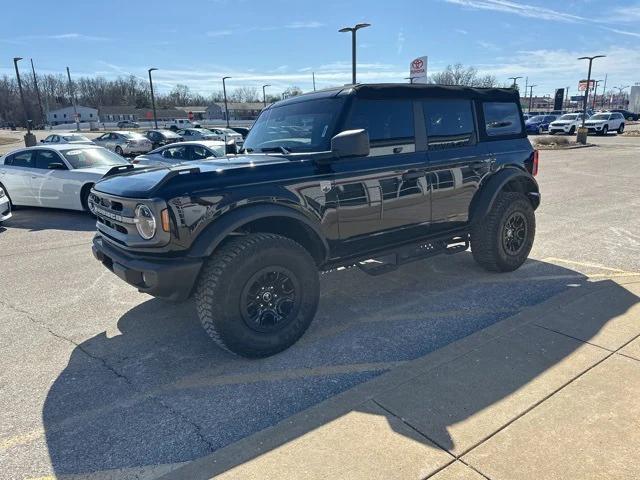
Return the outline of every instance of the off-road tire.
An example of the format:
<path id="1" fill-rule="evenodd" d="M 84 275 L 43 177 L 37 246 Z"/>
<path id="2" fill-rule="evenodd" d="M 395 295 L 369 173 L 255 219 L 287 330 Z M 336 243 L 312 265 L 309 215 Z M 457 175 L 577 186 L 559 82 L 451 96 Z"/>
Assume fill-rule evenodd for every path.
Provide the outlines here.
<path id="1" fill-rule="evenodd" d="M 531 204 L 524 194 L 513 192 L 501 192 L 497 197 L 490 212 L 480 221 L 473 225 L 471 235 L 471 247 L 473 256 L 476 262 L 487 270 L 497 272 L 506 272 L 516 270 L 525 262 L 532 247 L 535 235 L 535 214 Z M 521 249 L 514 254 L 509 253 L 502 238 L 505 233 L 506 223 L 515 213 L 526 222 L 526 231 Z"/>
<path id="2" fill-rule="evenodd" d="M 305 332 L 316 314 L 319 297 L 319 276 L 317 267 L 310 253 L 297 243 L 285 237 L 267 233 L 256 233 L 231 239 L 209 258 L 203 268 L 196 286 L 195 298 L 198 315 L 205 331 L 223 349 L 242 356 L 253 358 L 270 356 L 286 349 L 296 342 Z M 244 292 L 250 291 L 250 284 L 257 274 L 272 268 L 285 269 L 293 278 L 298 287 L 295 291 L 296 303 L 280 330 L 263 332 L 255 330 L 246 319 L 246 309 L 243 312 Z"/>

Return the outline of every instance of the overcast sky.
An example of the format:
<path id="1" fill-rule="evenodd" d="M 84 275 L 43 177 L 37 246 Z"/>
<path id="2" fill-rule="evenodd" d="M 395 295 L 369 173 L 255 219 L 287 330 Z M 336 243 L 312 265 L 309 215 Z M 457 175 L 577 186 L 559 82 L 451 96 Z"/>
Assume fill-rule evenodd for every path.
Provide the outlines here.
<path id="1" fill-rule="evenodd" d="M 608 73 L 608 86 L 632 85 L 640 80 L 640 0 L 569 0 L 565 1 L 447 0 L 290 1 L 285 0 L 93 1 L 11 1 L 11 8 L 4 8 L 0 44 L 0 74 L 14 75 L 12 57 L 33 58 L 39 72 L 63 73 L 67 64 L 74 75 L 101 75 L 106 77 L 133 74 L 146 79 L 146 68 L 158 67 L 154 80 L 159 90 L 168 90 L 180 82 L 203 94 L 221 89 L 221 76 L 232 76 L 228 87 L 271 84 L 274 94 L 293 84 L 310 91 L 313 71 L 319 88 L 350 82 L 350 34 L 338 33 L 338 28 L 364 21 L 373 25 L 358 34 L 358 80 L 362 82 L 403 82 L 411 59 L 428 54 L 431 73 L 457 62 L 477 67 L 481 72 L 494 74 L 501 82 L 512 76 L 521 76 L 538 85 L 533 93 L 550 94 L 556 87 L 567 87 L 575 94 L 578 80 L 586 75 L 586 63 L 576 60 L 578 56 L 604 54 L 608 57 L 595 61 L 593 76 L 598 80 Z"/>

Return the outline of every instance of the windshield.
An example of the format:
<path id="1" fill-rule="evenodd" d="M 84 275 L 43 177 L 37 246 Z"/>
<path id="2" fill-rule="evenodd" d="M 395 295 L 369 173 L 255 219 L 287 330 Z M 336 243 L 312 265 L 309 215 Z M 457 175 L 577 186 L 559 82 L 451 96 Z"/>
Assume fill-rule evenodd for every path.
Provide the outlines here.
<path id="1" fill-rule="evenodd" d="M 544 121 L 545 116 L 535 116 L 531 118 L 527 121 L 534 123 L 532 122 L 540 122 Z"/>
<path id="2" fill-rule="evenodd" d="M 280 152 L 283 148 L 292 153 L 301 152 L 326 151 L 330 149 L 330 139 L 334 132 L 336 121 L 344 102 L 344 98 L 328 98 L 323 99 L 304 101 L 286 105 L 272 107 L 262 112 L 249 133 L 244 144 L 247 152 Z"/>
<path id="3" fill-rule="evenodd" d="M 144 140 L 145 138 L 142 134 L 138 133 L 125 133 L 121 135 L 127 139 Z"/>
<path id="4" fill-rule="evenodd" d="M 589 120 L 608 120 L 609 118 L 609 114 L 596 114 L 589 118 Z"/>
<path id="5" fill-rule="evenodd" d="M 578 117 L 578 115 L 576 114 L 568 114 L 560 117 L 559 120 L 576 120 Z"/>
<path id="6" fill-rule="evenodd" d="M 67 141 L 89 141 L 89 139 L 83 136 L 79 135 L 65 135 L 67 136 L 63 136 L 62 138 Z"/>
<path id="7" fill-rule="evenodd" d="M 103 148 L 98 147 L 94 148 L 71 150 L 65 150 L 61 152 L 65 158 L 74 169 L 108 166 L 124 165 L 129 163 L 127 160 L 112 152 Z"/>

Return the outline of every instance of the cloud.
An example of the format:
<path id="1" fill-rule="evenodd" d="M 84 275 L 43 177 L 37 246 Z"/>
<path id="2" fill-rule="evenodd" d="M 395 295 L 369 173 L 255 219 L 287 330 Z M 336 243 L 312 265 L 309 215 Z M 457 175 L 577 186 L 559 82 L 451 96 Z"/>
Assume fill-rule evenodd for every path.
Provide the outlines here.
<path id="1" fill-rule="evenodd" d="M 233 30 L 221 30 L 219 31 L 210 31 L 206 32 L 206 36 L 209 37 L 213 37 L 228 36 L 233 34 Z"/>
<path id="2" fill-rule="evenodd" d="M 285 28 L 293 29 L 310 28 L 319 28 L 324 26 L 324 24 L 316 21 L 303 22 L 297 21 L 299 22 L 293 22 L 286 25 L 285 24 Z"/>
<path id="3" fill-rule="evenodd" d="M 463 35 L 468 35 L 469 32 L 467 30 L 461 29 L 455 29 L 455 32 L 459 33 Z"/>
<path id="4" fill-rule="evenodd" d="M 249 27 L 236 25 L 231 28 L 222 30 L 210 31 L 206 33 L 206 37 L 217 37 L 234 35 L 239 34 L 245 34 L 251 32 L 262 32 L 275 31 L 283 29 L 290 29 L 294 30 L 307 29 L 314 29 L 323 27 L 326 25 L 317 21 L 295 21 L 279 26 L 274 25 L 264 26 L 257 26 Z"/>
<path id="5" fill-rule="evenodd" d="M 574 23 L 587 21 L 586 18 L 542 7 L 530 5 L 522 4 L 506 0 L 443 0 L 447 3 L 454 4 L 473 9 L 487 10 L 513 14 L 524 17 L 567 22 Z"/>
<path id="6" fill-rule="evenodd" d="M 61 34 L 34 35 L 23 36 L 18 38 L 25 39 L 61 40 L 71 40 L 94 41 L 109 41 L 110 38 L 99 36 L 88 35 L 77 33 L 65 33 Z"/>
<path id="7" fill-rule="evenodd" d="M 400 30 L 397 35 L 396 43 L 397 53 L 400 54 L 402 53 L 405 41 L 405 37 L 403 32 L 404 31 Z"/>
<path id="8" fill-rule="evenodd" d="M 606 27 L 602 27 L 603 29 L 616 33 L 633 37 L 640 38 L 640 33 L 617 29 L 615 28 Z"/>

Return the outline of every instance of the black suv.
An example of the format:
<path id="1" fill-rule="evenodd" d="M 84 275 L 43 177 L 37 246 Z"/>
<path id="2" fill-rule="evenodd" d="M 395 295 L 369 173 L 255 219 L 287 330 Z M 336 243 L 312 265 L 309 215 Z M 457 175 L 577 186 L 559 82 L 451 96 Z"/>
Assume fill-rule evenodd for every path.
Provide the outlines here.
<path id="1" fill-rule="evenodd" d="M 220 346 L 243 356 L 262 357 L 282 351 L 298 340 L 314 318 L 319 298 L 319 271 L 354 265 L 375 276 L 402 264 L 441 253 L 458 253 L 470 248 L 477 263 L 492 271 L 514 271 L 527 259 L 536 233 L 534 212 L 541 200 L 535 176 L 539 159 L 526 136 L 517 90 L 415 85 L 382 84 L 349 86 L 294 97 L 275 103 L 261 112 L 239 155 L 140 171 L 129 165 L 113 168 L 110 176 L 95 184 L 89 202 L 98 223 L 92 251 L 97 259 L 126 282 L 151 295 L 182 301 L 194 295 L 202 327 Z"/>

